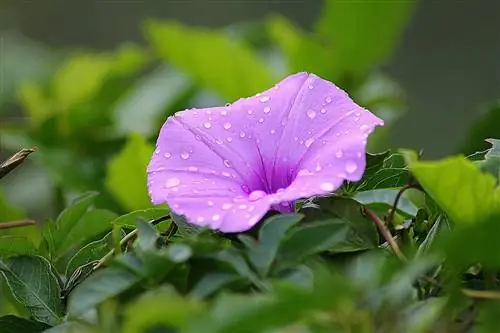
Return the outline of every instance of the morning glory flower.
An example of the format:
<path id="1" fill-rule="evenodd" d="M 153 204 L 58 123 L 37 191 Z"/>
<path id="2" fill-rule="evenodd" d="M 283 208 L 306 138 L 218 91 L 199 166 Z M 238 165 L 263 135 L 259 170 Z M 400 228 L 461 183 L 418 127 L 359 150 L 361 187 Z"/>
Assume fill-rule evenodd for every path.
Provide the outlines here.
<path id="1" fill-rule="evenodd" d="M 242 98 L 227 106 L 183 110 L 168 118 L 160 131 L 155 150 L 147 170 L 149 194 L 154 204 L 167 203 L 174 213 L 185 216 L 190 223 L 225 232 L 240 232 L 250 229 L 271 209 L 284 213 L 293 212 L 295 200 L 331 193 L 340 187 L 344 180 L 360 181 L 365 168 L 366 139 L 376 126 L 383 126 L 383 121 L 357 104 L 342 90 L 330 82 L 310 73 L 299 73 L 287 77 L 272 88 L 249 98 Z"/>

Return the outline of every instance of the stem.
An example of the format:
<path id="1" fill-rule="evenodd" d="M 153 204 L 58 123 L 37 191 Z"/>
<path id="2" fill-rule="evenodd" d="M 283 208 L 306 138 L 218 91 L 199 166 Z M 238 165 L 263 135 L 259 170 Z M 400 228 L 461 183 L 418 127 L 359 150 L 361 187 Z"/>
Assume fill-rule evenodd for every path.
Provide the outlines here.
<path id="1" fill-rule="evenodd" d="M 491 299 L 500 300 L 500 291 L 484 290 L 483 290 L 462 289 L 462 292 L 467 296 L 472 298 L 485 299 Z"/>
<path id="2" fill-rule="evenodd" d="M 381 219 L 372 211 L 365 206 L 363 209 L 368 218 L 373 221 L 379 230 L 383 237 L 397 257 L 403 261 L 406 261 L 406 258 L 395 241 L 389 230 Z"/>
<path id="3" fill-rule="evenodd" d="M 401 198 L 405 191 L 412 188 L 419 189 L 420 189 L 420 186 L 412 183 L 404 185 L 401 189 L 400 189 L 395 198 L 395 200 L 387 217 L 387 222 L 392 225 L 395 213 L 397 209 L 398 204 Z"/>
<path id="4" fill-rule="evenodd" d="M 36 150 L 36 146 L 32 148 L 28 149 L 23 149 L 19 151 L 0 164 L 0 179 L 2 178 L 19 166 L 28 156 Z"/>
<path id="5" fill-rule="evenodd" d="M 21 220 L 19 221 L 1 222 L 0 225 L 0 230 L 3 229 L 9 229 L 19 227 L 27 226 L 36 224 L 36 221 L 32 220 Z"/>
<path id="6" fill-rule="evenodd" d="M 116 249 L 112 249 L 103 257 L 98 261 L 92 269 L 93 272 L 102 266 L 114 255 Z M 126 244 L 136 236 L 138 232 L 138 229 L 134 229 L 134 230 L 123 237 L 120 242 L 120 247 L 122 247 Z M 171 215 L 167 215 L 154 220 L 153 220 L 149 222 L 153 226 L 158 224 L 169 219 Z M 173 221 L 170 223 L 174 223 Z"/>

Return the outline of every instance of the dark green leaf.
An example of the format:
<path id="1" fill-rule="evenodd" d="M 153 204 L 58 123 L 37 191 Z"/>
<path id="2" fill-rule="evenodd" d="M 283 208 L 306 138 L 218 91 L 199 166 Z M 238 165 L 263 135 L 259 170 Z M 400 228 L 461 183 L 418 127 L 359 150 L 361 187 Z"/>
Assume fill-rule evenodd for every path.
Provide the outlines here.
<path id="1" fill-rule="evenodd" d="M 259 237 L 258 241 L 252 247 L 249 242 L 248 255 L 249 259 L 252 264 L 259 272 L 262 276 L 266 276 L 276 256 L 278 249 L 283 238 L 288 229 L 297 224 L 304 216 L 300 214 L 296 214 L 292 215 L 276 215 L 266 220 L 262 225 L 259 231 Z"/>
<path id="2" fill-rule="evenodd" d="M 37 251 L 32 241 L 26 238 L 27 237 L 22 237 L 6 235 L 7 236 L 0 236 L 0 256 L 14 255 L 19 254 L 33 254 Z"/>
<path id="3" fill-rule="evenodd" d="M 70 295 L 68 305 L 68 315 L 75 318 L 84 315 L 85 313 L 106 300 L 114 297 L 127 290 L 140 281 L 140 277 L 128 271 L 122 269 L 112 268 L 107 268 L 95 273 L 76 287 L 74 291 Z"/>
<path id="4" fill-rule="evenodd" d="M 92 242 L 87 244 L 76 252 L 73 257 L 69 261 L 66 270 L 65 275 L 68 277 L 72 275 L 75 270 L 79 267 L 86 265 L 87 267 L 82 273 L 86 272 L 91 269 L 92 269 L 92 265 L 87 265 L 92 262 L 100 259 L 110 251 L 111 249 L 109 240 L 110 234 L 102 239 Z"/>
<path id="5" fill-rule="evenodd" d="M 204 298 L 211 295 L 223 287 L 231 283 L 236 281 L 241 280 L 241 277 L 235 274 L 229 273 L 224 273 L 209 273 L 203 276 L 194 287 L 191 292 L 193 296 L 200 298 Z"/>
<path id="6" fill-rule="evenodd" d="M 25 318 L 11 315 L 0 316 L 0 333 L 38 333 L 43 332 L 51 326 L 44 323 L 40 322 L 33 321 Z"/>
<path id="7" fill-rule="evenodd" d="M 143 252 L 154 251 L 157 247 L 157 242 L 159 238 L 159 234 L 157 230 L 150 224 L 139 219 L 138 219 L 136 223 L 138 232 L 137 247 L 139 251 Z"/>
<path id="8" fill-rule="evenodd" d="M 51 269 L 50 263 L 41 256 L 22 256 L 12 257 L 0 262 L 0 271 L 5 279 L 14 297 L 28 309 L 35 320 L 52 325 L 54 325 L 60 322 L 60 317 L 62 314 L 62 305 L 60 299 L 60 288 L 56 277 Z"/>
<path id="9" fill-rule="evenodd" d="M 396 197 L 400 190 L 401 189 L 379 189 L 377 190 L 361 191 L 356 193 L 353 197 L 353 199 L 360 203 L 364 205 L 379 207 L 383 208 L 388 209 L 392 207 L 395 201 Z M 398 211 L 406 215 L 411 216 L 416 216 L 418 209 L 406 196 L 404 193 L 399 200 L 397 207 Z"/>
<path id="10" fill-rule="evenodd" d="M 468 155 L 479 151 L 483 151 L 489 148 L 488 142 L 484 142 L 486 138 L 494 138 L 499 136 L 498 128 L 498 124 L 500 124 L 500 101 L 494 103 L 486 109 L 484 111 L 474 122 L 465 138 L 460 150 L 460 153 Z"/>
<path id="11" fill-rule="evenodd" d="M 112 224 L 121 226 L 126 227 L 131 229 L 136 227 L 136 223 L 139 218 L 145 221 L 149 221 L 168 215 L 170 211 L 168 208 L 149 208 L 151 209 L 139 210 L 120 216 L 111 222 Z"/>

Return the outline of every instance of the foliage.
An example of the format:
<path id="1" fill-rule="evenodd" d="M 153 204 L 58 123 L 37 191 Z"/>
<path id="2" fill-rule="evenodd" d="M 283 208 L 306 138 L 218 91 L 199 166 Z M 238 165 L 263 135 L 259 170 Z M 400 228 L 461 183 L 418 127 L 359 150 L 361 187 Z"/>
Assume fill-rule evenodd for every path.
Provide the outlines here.
<path id="1" fill-rule="evenodd" d="M 348 90 L 356 100 L 384 119 L 388 125 L 368 143 L 374 149 L 383 150 L 385 134 L 404 110 L 400 90 L 391 79 L 380 74 L 377 67 L 389 56 L 413 7 L 412 2 L 387 2 L 380 6 L 360 3 L 350 6 L 341 1 L 328 1 L 312 32 L 304 32 L 283 17 L 275 16 L 241 31 L 207 30 L 171 22 L 148 21 L 143 28 L 148 46 L 124 45 L 112 52 L 100 53 L 85 51 L 59 57 L 64 59 L 52 76 L 42 75 L 25 80 L 16 93 L 27 119 L 22 124 L 0 123 L 1 144 L 13 151 L 23 146 L 39 147 L 29 158 L 52 179 L 58 215 L 33 226 L 24 208 L 13 206 L 8 193 L 0 193 L 0 333 L 23 332 L 220 332 L 495 332 L 500 328 L 497 319 L 500 300 L 498 222 L 499 215 L 499 141 L 494 139 L 498 113 L 496 104 L 472 128 L 460 152 L 470 156 L 457 155 L 437 161 L 426 161 L 413 150 L 390 150 L 368 155 L 364 177 L 356 183 L 347 182 L 332 196 L 307 199 L 291 214 L 269 214 L 252 231 L 235 235 L 196 228 L 183 218 L 170 212 L 167 206 L 152 207 L 147 194 L 145 172 L 159 127 L 168 115 L 183 108 L 228 102 L 263 90 L 285 73 L 310 70 Z M 0 164 L 1 179 L 22 166 L 20 162 Z M 285 71 L 276 70 L 276 58 Z"/>

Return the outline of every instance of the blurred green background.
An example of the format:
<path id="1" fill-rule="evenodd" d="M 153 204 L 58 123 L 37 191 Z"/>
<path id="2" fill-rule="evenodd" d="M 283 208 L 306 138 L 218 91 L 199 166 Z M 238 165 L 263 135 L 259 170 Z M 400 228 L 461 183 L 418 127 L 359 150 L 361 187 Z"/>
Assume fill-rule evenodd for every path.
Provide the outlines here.
<path id="1" fill-rule="evenodd" d="M 322 1 L 316 0 L 290 1 L 74 1 L 13 1 L 0 4 L 0 158 L 4 158 L 17 149 L 37 145 L 39 150 L 28 163 L 4 180 L 0 189 L 0 222 L 29 216 L 42 219 L 52 216 L 63 208 L 67 201 L 83 191 L 94 190 L 101 192 L 99 205 L 120 212 L 148 207 L 144 170 L 159 127 L 169 114 L 184 108 L 223 104 L 265 89 L 288 74 L 304 70 L 314 72 L 346 89 L 356 100 L 385 119 L 388 126 L 376 134 L 370 143 L 372 151 L 392 147 L 424 148 L 426 157 L 437 157 L 459 151 L 467 152 L 481 145 L 482 138 L 465 147 L 466 134 L 479 115 L 490 109 L 500 94 L 500 3 L 493 1 Z"/>

